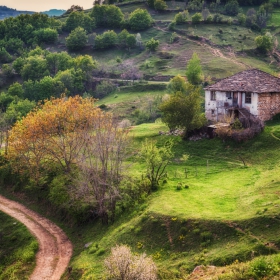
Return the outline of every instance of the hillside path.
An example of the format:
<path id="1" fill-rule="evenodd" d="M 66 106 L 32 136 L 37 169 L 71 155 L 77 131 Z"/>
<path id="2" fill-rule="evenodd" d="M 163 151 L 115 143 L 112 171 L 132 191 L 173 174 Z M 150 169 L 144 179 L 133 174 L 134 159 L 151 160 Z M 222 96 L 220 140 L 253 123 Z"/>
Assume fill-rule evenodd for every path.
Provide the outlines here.
<path id="1" fill-rule="evenodd" d="M 25 207 L 19 203 L 10 200 L 0 195 L 0 211 L 1 211 L 16 219 L 25 225 L 29 230 L 37 239 L 39 243 L 39 249 L 36 258 L 36 266 L 29 280 L 59 280 L 67 267 L 71 257 L 73 248 L 71 243 L 67 236 L 60 228 L 50 221 Z"/>

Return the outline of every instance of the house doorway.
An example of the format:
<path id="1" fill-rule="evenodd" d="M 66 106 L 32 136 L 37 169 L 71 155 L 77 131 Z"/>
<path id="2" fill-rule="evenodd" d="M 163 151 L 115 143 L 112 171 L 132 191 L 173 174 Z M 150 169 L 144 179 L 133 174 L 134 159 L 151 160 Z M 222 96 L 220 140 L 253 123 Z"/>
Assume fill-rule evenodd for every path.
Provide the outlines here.
<path id="1" fill-rule="evenodd" d="M 239 93 L 235 92 L 233 94 L 233 106 L 236 107 L 238 106 L 238 94 Z"/>

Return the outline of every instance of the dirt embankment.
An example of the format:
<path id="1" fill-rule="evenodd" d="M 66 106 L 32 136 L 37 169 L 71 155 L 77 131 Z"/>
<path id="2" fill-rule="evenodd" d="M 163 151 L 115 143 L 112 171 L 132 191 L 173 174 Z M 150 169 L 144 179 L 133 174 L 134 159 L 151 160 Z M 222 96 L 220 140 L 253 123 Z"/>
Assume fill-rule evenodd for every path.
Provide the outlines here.
<path id="1" fill-rule="evenodd" d="M 30 278 L 32 280 L 44 279 L 51 280 L 59 280 L 67 267 L 69 263 L 72 253 L 72 244 L 64 232 L 57 226 L 47 219 L 28 209 L 24 206 L 16 202 L 7 199 L 0 195 L 0 211 L 4 212 L 24 224 L 38 240 L 39 244 L 39 250 L 36 256 L 36 266 Z"/>

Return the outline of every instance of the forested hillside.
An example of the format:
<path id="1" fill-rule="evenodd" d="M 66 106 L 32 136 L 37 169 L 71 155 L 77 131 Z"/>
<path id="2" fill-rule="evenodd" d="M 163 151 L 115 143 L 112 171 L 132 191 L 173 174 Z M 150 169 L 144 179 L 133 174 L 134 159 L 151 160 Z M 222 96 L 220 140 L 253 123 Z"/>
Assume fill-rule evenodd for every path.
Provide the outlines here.
<path id="1" fill-rule="evenodd" d="M 25 14 L 0 20 L 0 127 L 1 163 L 0 167 L 1 193 L 12 196 L 59 223 L 74 244 L 74 256 L 64 279 L 137 279 L 179 279 L 279 279 L 280 224 L 279 201 L 279 116 L 267 123 L 263 132 L 254 138 L 243 142 L 236 142 L 221 133 L 219 138 L 209 139 L 202 128 L 208 124 L 204 114 L 204 87 L 220 79 L 246 69 L 257 68 L 279 77 L 280 1 L 246 0 L 183 1 L 150 0 L 96 3 L 90 11 L 74 4 L 60 17 L 50 17 L 44 13 Z M 21 275 L 21 269 L 12 258 L 0 264 L 0 268 L 4 275 Z M 116 261 L 122 255 L 124 263 L 130 263 L 130 275 L 123 278 L 119 275 L 122 268 Z M 244 130 L 235 120 L 230 129 Z"/>

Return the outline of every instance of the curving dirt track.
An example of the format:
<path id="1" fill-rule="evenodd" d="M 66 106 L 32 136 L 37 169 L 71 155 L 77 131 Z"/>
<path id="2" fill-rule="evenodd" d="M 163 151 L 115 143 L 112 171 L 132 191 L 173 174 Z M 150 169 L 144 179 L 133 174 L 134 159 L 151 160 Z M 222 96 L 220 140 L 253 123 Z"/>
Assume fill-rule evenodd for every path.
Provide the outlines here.
<path id="1" fill-rule="evenodd" d="M 67 267 L 72 254 L 72 244 L 64 232 L 57 226 L 47 219 L 28 209 L 24 206 L 14 201 L 9 200 L 2 196 L 0 196 L 0 211 L 4 212 L 24 224 L 38 240 L 39 244 L 39 250 L 36 256 L 36 266 L 29 280 L 59 280 Z"/>

